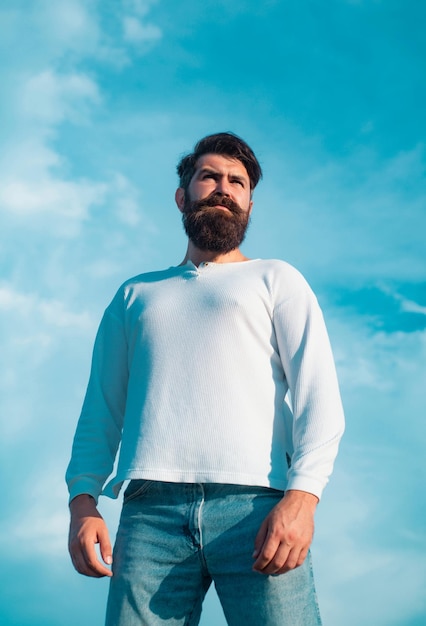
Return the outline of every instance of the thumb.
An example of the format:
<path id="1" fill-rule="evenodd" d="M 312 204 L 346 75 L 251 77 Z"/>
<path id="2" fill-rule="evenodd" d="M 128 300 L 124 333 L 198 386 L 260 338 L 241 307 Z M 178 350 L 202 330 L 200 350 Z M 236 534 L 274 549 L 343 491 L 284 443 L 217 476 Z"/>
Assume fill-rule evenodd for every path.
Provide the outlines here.
<path id="1" fill-rule="evenodd" d="M 103 560 L 106 564 L 111 565 L 112 563 L 112 549 L 109 537 L 108 531 L 106 527 L 101 531 L 100 531 L 98 536 L 100 552 Z"/>

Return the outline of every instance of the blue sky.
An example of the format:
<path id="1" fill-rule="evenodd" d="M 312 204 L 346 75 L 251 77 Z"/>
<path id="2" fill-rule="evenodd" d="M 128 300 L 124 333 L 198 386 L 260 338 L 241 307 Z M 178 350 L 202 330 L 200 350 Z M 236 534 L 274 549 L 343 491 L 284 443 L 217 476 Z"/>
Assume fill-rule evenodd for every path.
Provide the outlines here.
<path id="1" fill-rule="evenodd" d="M 243 251 L 249 256 L 284 258 L 299 267 L 318 294 L 330 330 L 347 417 L 347 430 L 333 477 L 318 510 L 313 556 L 323 617 L 327 626 L 419 626 L 426 622 L 425 496 L 426 338 L 425 37 L 426 5 L 416 0 L 236 1 L 98 0 L 4 0 L 0 10 L 1 85 L 0 120 L 0 288 L 1 378 L 0 474 L 2 486 L 0 618 L 4 626 L 101 626 L 107 583 L 75 575 L 66 553 L 67 497 L 63 477 L 88 375 L 93 339 L 101 314 L 121 282 L 136 273 L 180 263 L 186 244 L 173 196 L 176 185 L 175 163 L 203 134 L 230 129 L 250 142 L 264 167 L 264 180 L 256 191 L 253 219 Z M 220 626 L 225 623 L 213 592 L 207 599 L 202 626 Z M 114 533 L 120 504 L 105 499 L 101 507 Z"/>

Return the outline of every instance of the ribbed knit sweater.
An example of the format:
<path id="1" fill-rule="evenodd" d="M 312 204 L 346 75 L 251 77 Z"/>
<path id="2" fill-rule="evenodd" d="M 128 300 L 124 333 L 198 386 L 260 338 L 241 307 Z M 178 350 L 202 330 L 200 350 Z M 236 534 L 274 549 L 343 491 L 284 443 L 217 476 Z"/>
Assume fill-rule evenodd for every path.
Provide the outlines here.
<path id="1" fill-rule="evenodd" d="M 113 469 L 115 456 L 121 443 L 116 473 L 104 490 L 105 495 L 116 498 L 124 480 L 135 478 L 177 482 L 208 482 L 264 486 L 282 490 L 299 489 L 320 496 L 331 472 L 344 426 L 344 421 L 333 358 L 321 311 L 313 293 L 299 272 L 283 261 L 260 259 L 226 264 L 204 263 L 197 267 L 192 263 L 138 276 L 124 283 L 105 312 L 95 342 L 90 380 L 74 440 L 72 456 L 67 472 L 70 498 L 86 492 L 97 499 Z"/>

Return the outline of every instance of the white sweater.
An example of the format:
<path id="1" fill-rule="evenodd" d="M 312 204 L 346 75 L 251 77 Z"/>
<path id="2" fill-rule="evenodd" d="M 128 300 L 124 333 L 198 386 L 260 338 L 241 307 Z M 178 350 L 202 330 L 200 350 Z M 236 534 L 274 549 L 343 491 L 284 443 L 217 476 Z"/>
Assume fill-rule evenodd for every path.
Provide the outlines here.
<path id="1" fill-rule="evenodd" d="M 303 277 L 290 264 L 275 260 L 252 260 L 227 264 L 204 263 L 197 268 L 193 263 L 141 275 L 127 281 L 119 290 L 104 314 L 95 343 L 90 380 L 75 437 L 67 477 L 71 498 L 82 493 L 91 494 L 96 500 L 113 468 L 115 456 L 121 441 L 117 470 L 103 493 L 116 498 L 124 480 L 137 478 L 176 482 L 209 482 L 265 486 L 277 489 L 300 489 L 320 496 L 331 472 L 344 426 L 344 420 L 332 354 L 322 315 L 316 299 Z M 290 390 L 292 410 L 285 399 Z"/>

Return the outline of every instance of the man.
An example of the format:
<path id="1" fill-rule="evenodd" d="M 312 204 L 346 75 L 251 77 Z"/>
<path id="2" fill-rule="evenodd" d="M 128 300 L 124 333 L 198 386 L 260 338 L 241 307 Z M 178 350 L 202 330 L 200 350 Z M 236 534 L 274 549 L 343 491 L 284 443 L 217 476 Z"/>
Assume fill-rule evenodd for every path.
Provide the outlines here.
<path id="1" fill-rule="evenodd" d="M 313 537 L 315 508 L 330 474 L 343 428 L 343 414 L 329 341 L 317 300 L 301 275 L 284 261 L 248 259 L 240 250 L 253 208 L 252 193 L 263 172 L 249 145 L 233 134 L 222 133 L 203 138 L 178 165 L 180 184 L 175 197 L 188 238 L 187 254 L 180 265 L 134 277 L 122 286 L 105 312 L 95 343 L 91 375 L 74 442 L 72 458 L 67 473 L 71 501 L 70 552 L 76 570 L 91 577 L 111 576 L 106 625 L 111 626 L 198 625 L 202 601 L 213 579 L 228 624 L 252 626 L 311 626 L 320 622 L 308 551 Z M 126 490 L 113 559 L 107 528 L 95 505 L 110 472 L 120 445 L 117 473 L 103 491 L 116 498 L 124 481 L 131 480 Z M 96 558 L 95 543 L 99 544 L 104 565 Z"/>

